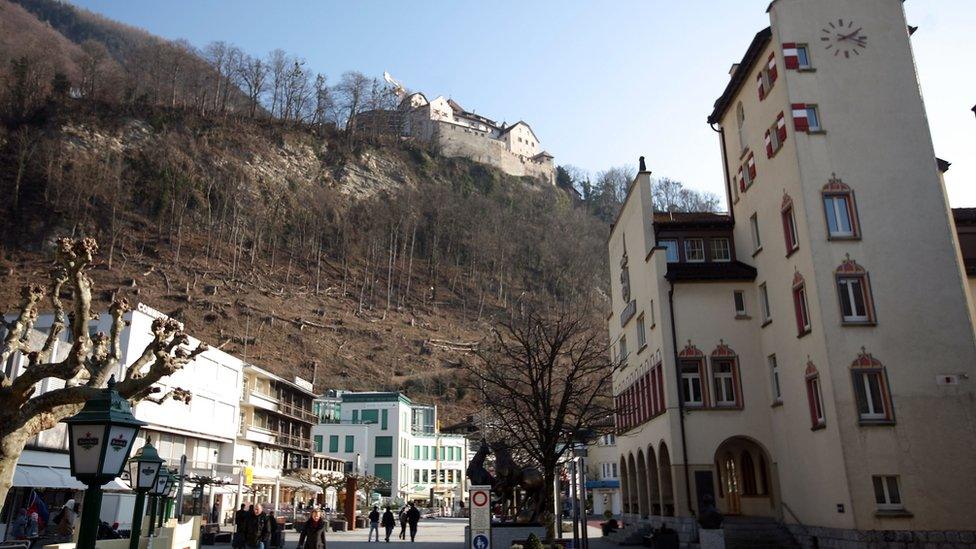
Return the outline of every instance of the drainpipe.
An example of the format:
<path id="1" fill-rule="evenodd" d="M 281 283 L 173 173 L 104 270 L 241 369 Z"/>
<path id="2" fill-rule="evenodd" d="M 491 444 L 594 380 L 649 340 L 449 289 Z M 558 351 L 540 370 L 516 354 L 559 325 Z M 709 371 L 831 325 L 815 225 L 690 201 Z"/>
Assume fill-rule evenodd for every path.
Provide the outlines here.
<path id="1" fill-rule="evenodd" d="M 711 129 L 720 135 L 721 148 L 723 165 L 723 174 L 725 182 L 728 208 L 728 212 L 734 226 L 734 214 L 732 200 L 732 190 L 729 175 L 729 171 L 724 130 L 724 128 L 720 126 L 716 131 L 714 124 L 710 124 Z"/>
<path id="2" fill-rule="evenodd" d="M 669 291 L 668 295 L 671 326 L 671 334 L 675 364 L 678 393 L 678 402 L 679 418 L 682 446 L 682 457 L 684 465 L 684 474 L 686 498 L 689 514 L 693 517 L 690 484 L 690 477 L 688 467 L 688 459 L 685 420 L 684 414 L 685 410 L 683 399 L 681 396 L 682 388 L 681 383 L 680 364 L 679 360 L 673 297 L 674 293 L 674 282 L 669 280 Z"/>

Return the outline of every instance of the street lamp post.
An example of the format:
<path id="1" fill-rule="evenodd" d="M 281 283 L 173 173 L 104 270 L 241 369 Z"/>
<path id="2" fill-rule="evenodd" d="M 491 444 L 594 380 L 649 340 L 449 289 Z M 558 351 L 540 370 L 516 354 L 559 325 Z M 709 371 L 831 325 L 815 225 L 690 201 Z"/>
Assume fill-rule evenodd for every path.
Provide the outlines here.
<path id="1" fill-rule="evenodd" d="M 147 438 L 146 444 L 135 453 L 128 463 L 130 474 L 130 485 L 137 493 L 130 537 L 130 549 L 139 549 L 139 540 L 141 533 L 141 525 L 143 517 L 146 493 L 155 487 L 163 464 L 163 460 L 159 456 L 155 448 L 151 445 L 151 441 Z"/>
<path id="2" fill-rule="evenodd" d="M 70 466 L 72 476 L 86 485 L 77 549 L 93 549 L 96 542 L 102 496 L 101 486 L 121 475 L 139 428 L 147 424 L 133 417 L 130 403 L 115 390 L 116 380 L 113 375 L 109 380 L 106 388 L 93 398 L 87 401 L 79 413 L 62 421 L 68 425 Z"/>
<path id="3" fill-rule="evenodd" d="M 151 500 L 150 505 L 150 519 L 148 533 L 149 537 L 152 537 L 155 529 L 157 511 L 161 517 L 163 510 L 163 497 L 167 494 L 170 481 L 170 475 L 166 467 L 162 467 L 159 472 L 155 483 L 149 492 Z"/>

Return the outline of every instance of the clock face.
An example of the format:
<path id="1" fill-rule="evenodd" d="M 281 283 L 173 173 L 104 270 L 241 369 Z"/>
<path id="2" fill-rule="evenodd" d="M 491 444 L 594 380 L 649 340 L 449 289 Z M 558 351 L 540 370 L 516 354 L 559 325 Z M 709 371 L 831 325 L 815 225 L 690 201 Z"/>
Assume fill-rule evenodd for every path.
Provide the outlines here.
<path id="1" fill-rule="evenodd" d="M 825 49 L 836 57 L 842 56 L 849 59 L 852 55 L 860 55 L 860 50 L 866 48 L 867 37 L 863 32 L 863 28 L 852 21 L 841 18 L 834 21 L 830 21 L 821 30 L 820 40 L 825 44 Z"/>

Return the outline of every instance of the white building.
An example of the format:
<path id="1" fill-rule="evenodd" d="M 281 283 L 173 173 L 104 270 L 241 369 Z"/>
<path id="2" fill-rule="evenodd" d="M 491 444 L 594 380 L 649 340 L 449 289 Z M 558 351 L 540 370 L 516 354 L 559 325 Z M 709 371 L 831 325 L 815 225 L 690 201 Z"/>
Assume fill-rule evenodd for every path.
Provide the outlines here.
<path id="1" fill-rule="evenodd" d="M 587 446 L 588 454 L 586 460 L 587 473 L 585 487 L 592 503 L 592 514 L 602 517 L 608 510 L 611 515 L 620 515 L 622 511 L 622 498 L 620 490 L 620 483 L 618 463 L 619 459 L 619 452 L 616 446 L 616 438 L 614 434 L 608 434 L 600 437 Z"/>
<path id="2" fill-rule="evenodd" d="M 347 462 L 347 469 L 377 476 L 387 481 L 389 485 L 380 491 L 381 495 L 403 500 L 426 500 L 433 506 L 454 510 L 463 499 L 465 483 L 464 475 L 467 459 L 466 439 L 462 435 L 440 434 L 436 419 L 436 407 L 415 404 L 402 394 L 394 392 L 346 392 L 341 394 L 340 421 L 317 424 L 312 430 L 314 447 Z"/>

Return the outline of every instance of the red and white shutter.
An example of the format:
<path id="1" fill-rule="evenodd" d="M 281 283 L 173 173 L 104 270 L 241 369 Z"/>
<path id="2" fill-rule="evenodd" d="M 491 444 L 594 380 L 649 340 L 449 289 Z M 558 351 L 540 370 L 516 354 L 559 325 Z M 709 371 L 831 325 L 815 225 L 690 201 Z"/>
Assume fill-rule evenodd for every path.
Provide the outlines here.
<path id="1" fill-rule="evenodd" d="M 761 72 L 757 77 L 757 84 L 758 94 L 760 101 L 764 100 L 765 96 L 765 91 L 763 80 Z"/>
<path id="2" fill-rule="evenodd" d="M 798 51 L 795 43 L 783 43 L 783 49 L 784 65 L 787 70 L 795 70 L 799 68 L 799 64 Z"/>
<path id="3" fill-rule="evenodd" d="M 771 87 L 777 78 L 777 68 L 774 53 L 770 53 L 768 60 L 768 70 L 770 83 Z"/>
<path id="4" fill-rule="evenodd" d="M 802 132 L 809 131 L 809 124 L 807 114 L 806 104 L 799 103 L 791 105 L 795 131 Z"/>
<path id="5" fill-rule="evenodd" d="M 777 135 L 780 146 L 785 142 L 787 135 L 785 116 L 783 112 L 780 112 L 777 118 L 777 123 L 776 127 Z"/>
<path id="6" fill-rule="evenodd" d="M 738 182 L 739 190 L 741 192 L 745 192 L 745 182 L 743 176 L 743 170 L 741 166 L 739 169 L 736 177 Z"/>
<path id="7" fill-rule="evenodd" d="M 771 158 L 773 155 L 773 151 L 771 139 L 770 135 L 770 131 L 767 129 L 765 133 L 764 141 L 767 154 L 767 158 Z"/>
<path id="8" fill-rule="evenodd" d="M 756 176 L 756 166 L 753 153 L 751 151 L 747 159 L 747 168 L 749 176 L 750 181 L 754 181 Z"/>

